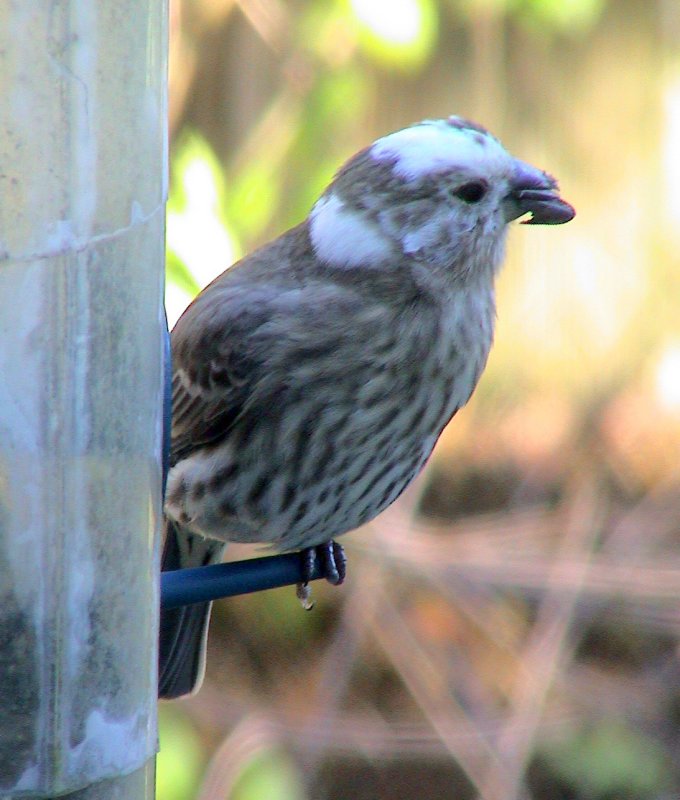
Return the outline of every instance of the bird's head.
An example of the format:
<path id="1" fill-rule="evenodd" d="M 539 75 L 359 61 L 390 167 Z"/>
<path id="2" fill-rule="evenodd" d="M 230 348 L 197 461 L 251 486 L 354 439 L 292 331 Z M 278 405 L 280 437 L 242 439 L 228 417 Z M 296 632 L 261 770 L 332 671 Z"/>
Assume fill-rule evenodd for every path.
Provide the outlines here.
<path id="1" fill-rule="evenodd" d="M 527 224 L 561 224 L 573 218 L 575 210 L 559 196 L 556 181 L 546 173 L 511 156 L 494 136 L 482 127 L 458 117 L 439 120 L 428 120 L 381 138 L 346 162 L 310 214 L 310 234 L 317 256 L 329 264 L 348 267 L 377 266 L 405 258 L 464 279 L 480 273 L 491 277 L 501 263 L 507 223 L 527 214 Z"/>

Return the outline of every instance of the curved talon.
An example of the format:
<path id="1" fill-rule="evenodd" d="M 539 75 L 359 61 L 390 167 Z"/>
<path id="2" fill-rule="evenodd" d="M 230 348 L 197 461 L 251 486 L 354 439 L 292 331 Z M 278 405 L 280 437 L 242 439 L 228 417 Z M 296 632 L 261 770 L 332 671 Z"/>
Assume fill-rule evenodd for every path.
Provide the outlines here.
<path id="1" fill-rule="evenodd" d="M 344 582 L 346 575 L 346 564 L 347 562 L 343 546 L 334 541 L 324 545 L 321 555 L 322 567 L 325 560 L 325 576 L 327 581 L 333 585 L 339 585 Z"/>
<path id="2" fill-rule="evenodd" d="M 313 607 L 313 603 L 310 599 L 311 591 L 309 584 L 318 560 L 320 575 L 333 585 L 339 585 L 344 582 L 346 575 L 346 558 L 343 546 L 332 540 L 323 544 L 301 550 L 303 581 L 297 584 L 296 593 L 304 608 L 308 610 Z"/>
<path id="3" fill-rule="evenodd" d="M 296 584 L 296 595 L 305 610 L 310 610 L 314 607 L 314 603 L 311 599 L 311 589 L 308 582 Z"/>

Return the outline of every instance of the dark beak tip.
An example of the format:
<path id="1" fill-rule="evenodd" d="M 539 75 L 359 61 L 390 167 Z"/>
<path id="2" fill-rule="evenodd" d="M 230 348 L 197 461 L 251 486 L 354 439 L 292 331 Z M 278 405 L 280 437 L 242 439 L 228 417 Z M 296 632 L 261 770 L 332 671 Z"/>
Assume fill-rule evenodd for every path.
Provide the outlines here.
<path id="1" fill-rule="evenodd" d="M 555 205 L 548 208 L 532 212 L 531 218 L 526 221 L 526 225 L 563 225 L 567 222 L 570 222 L 576 215 L 576 209 L 564 200 L 560 200 L 559 206 Z"/>
<path id="2" fill-rule="evenodd" d="M 540 224 L 559 225 L 564 224 L 572 220 L 576 214 L 574 207 L 557 196 L 548 202 L 538 204 L 533 208 L 527 209 L 532 216 L 528 219 L 523 221 L 522 224 Z"/>
<path id="3" fill-rule="evenodd" d="M 530 218 L 525 220 L 523 224 L 548 224 L 553 225 L 566 223 L 573 219 L 576 213 L 574 208 L 569 203 L 562 199 L 556 191 L 547 187 L 542 189 L 529 189 L 519 191 L 517 197 L 518 207 L 522 212 L 531 214 Z"/>

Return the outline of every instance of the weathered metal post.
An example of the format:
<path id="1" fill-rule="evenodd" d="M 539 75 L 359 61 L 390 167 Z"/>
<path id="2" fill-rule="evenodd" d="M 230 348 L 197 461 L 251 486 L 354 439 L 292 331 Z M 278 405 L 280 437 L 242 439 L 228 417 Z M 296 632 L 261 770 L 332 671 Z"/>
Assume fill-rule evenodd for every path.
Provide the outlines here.
<path id="1" fill-rule="evenodd" d="M 156 728 L 157 534 L 160 509 L 160 467 L 163 252 L 166 181 L 166 3 L 162 0 L 24 0 L 0 4 L 0 797 L 152 798 Z"/>

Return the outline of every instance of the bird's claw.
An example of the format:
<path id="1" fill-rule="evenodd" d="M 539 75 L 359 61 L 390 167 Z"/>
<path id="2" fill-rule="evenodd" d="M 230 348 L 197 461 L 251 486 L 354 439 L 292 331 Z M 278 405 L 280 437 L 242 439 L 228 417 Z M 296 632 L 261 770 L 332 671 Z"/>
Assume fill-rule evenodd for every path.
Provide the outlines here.
<path id="1" fill-rule="evenodd" d="M 313 576 L 315 567 L 318 563 L 320 575 L 333 585 L 339 585 L 344 582 L 346 575 L 346 559 L 344 548 L 336 542 L 332 540 L 321 545 L 307 548 L 301 551 L 303 581 L 297 584 L 296 593 L 298 598 L 306 610 L 310 610 L 313 606 L 311 599 L 311 591 L 309 583 Z"/>
<path id="2" fill-rule="evenodd" d="M 304 610 L 309 611 L 314 607 L 314 602 L 311 598 L 311 588 L 308 582 L 301 582 L 296 585 L 296 595 Z"/>

